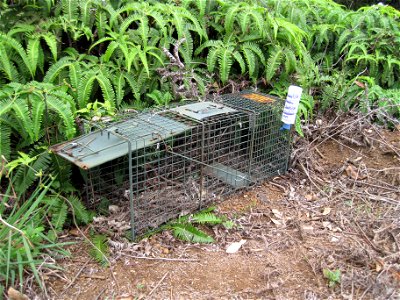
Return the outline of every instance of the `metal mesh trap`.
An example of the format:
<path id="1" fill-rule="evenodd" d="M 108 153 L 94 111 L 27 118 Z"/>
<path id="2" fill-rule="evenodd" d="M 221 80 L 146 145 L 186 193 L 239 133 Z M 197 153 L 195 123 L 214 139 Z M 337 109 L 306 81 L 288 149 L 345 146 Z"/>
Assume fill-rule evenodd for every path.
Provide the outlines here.
<path id="1" fill-rule="evenodd" d="M 225 95 L 212 102 L 202 102 L 185 105 L 163 111 L 138 114 L 133 118 L 112 124 L 105 128 L 52 147 L 52 151 L 73 163 L 84 171 L 85 183 L 85 198 L 92 203 L 99 203 L 103 201 L 110 203 L 119 203 L 129 201 L 132 232 L 135 236 L 181 215 L 187 214 L 220 200 L 223 196 L 272 176 L 286 172 L 290 148 L 289 132 L 280 130 L 280 117 L 282 112 L 284 101 L 273 97 L 252 92 L 243 92 L 237 94 Z"/>

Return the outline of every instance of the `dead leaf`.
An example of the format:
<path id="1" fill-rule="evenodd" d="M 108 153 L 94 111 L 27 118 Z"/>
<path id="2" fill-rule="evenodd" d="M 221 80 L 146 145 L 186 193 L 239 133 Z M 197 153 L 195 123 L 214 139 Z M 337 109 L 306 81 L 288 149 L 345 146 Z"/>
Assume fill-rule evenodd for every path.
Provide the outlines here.
<path id="1" fill-rule="evenodd" d="M 116 205 L 109 205 L 109 212 L 112 214 L 118 213 L 120 209 L 120 207 Z"/>
<path id="2" fill-rule="evenodd" d="M 327 229 L 332 230 L 333 226 L 331 222 L 327 221 L 323 221 L 325 222 L 322 222 L 324 228 L 329 228 Z"/>
<path id="3" fill-rule="evenodd" d="M 248 241 L 246 240 L 239 240 L 241 241 L 232 243 L 227 247 L 226 252 L 227 253 L 232 254 L 237 252 L 242 246 L 243 245 Z"/>
<path id="4" fill-rule="evenodd" d="M 135 298 L 131 295 L 123 295 L 122 296 L 118 296 L 117 295 L 116 300 L 134 300 Z"/>
<path id="5" fill-rule="evenodd" d="M 375 268 L 376 272 L 380 272 L 381 271 L 383 267 L 381 263 L 379 262 L 374 263 L 376 264 Z"/>
<path id="6" fill-rule="evenodd" d="M 75 237 L 81 236 L 81 234 L 77 228 L 73 228 L 67 232 L 69 233 L 69 234 L 73 236 L 77 236 Z"/>
<path id="7" fill-rule="evenodd" d="M 362 82 L 356 80 L 354 83 L 361 88 L 363 88 L 364 90 L 365 86 Z"/>
<path id="8" fill-rule="evenodd" d="M 305 199 L 308 201 L 312 201 L 313 199 L 313 195 L 311 194 L 307 194 L 306 196 L 305 194 Z"/>
<path id="9" fill-rule="evenodd" d="M 8 290 L 8 296 L 10 300 L 29 300 L 28 296 L 16 290 L 12 287 L 11 286 Z"/>
<path id="10" fill-rule="evenodd" d="M 357 180 L 358 178 L 358 174 L 354 168 L 353 166 L 349 165 L 345 170 L 348 177 L 353 178 L 351 179 Z"/>
<path id="11" fill-rule="evenodd" d="M 282 219 L 283 215 L 280 211 L 276 209 L 272 209 L 272 212 L 276 218 Z"/>
<path id="12" fill-rule="evenodd" d="M 325 207 L 322 213 L 322 215 L 324 215 L 325 216 L 330 214 L 331 210 L 331 208 L 329 207 Z"/>
<path id="13" fill-rule="evenodd" d="M 340 241 L 340 237 L 334 236 L 332 236 L 330 240 L 332 242 L 336 243 Z"/>
<path id="14" fill-rule="evenodd" d="M 322 222 L 324 228 L 326 228 L 332 231 L 333 232 L 340 232 L 343 230 L 340 227 L 336 226 L 330 222 L 328 221 L 324 222 Z"/>
<path id="15" fill-rule="evenodd" d="M 281 226 L 283 225 L 283 222 L 279 220 L 271 218 L 270 218 L 272 222 L 276 225 Z"/>
<path id="16" fill-rule="evenodd" d="M 302 225 L 301 228 L 304 233 L 313 234 L 314 232 L 314 227 L 310 225 Z"/>

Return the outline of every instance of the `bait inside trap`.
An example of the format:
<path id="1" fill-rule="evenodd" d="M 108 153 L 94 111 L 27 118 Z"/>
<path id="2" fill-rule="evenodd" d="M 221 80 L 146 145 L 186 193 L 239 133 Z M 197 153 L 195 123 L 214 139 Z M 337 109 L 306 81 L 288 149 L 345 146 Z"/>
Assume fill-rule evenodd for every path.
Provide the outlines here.
<path id="1" fill-rule="evenodd" d="M 224 95 L 211 102 L 201 102 L 184 105 L 163 111 L 139 113 L 126 120 L 113 123 L 103 129 L 99 129 L 67 142 L 52 147 L 53 152 L 81 168 L 85 182 L 84 198 L 96 206 L 102 202 L 118 204 L 129 201 L 131 226 L 133 236 L 143 233 L 148 229 L 155 228 L 170 220 L 205 207 L 238 189 L 247 187 L 269 177 L 282 174 L 286 171 L 290 152 L 289 131 L 281 130 L 281 117 L 284 101 L 271 96 L 253 92 L 242 92 L 236 94 Z"/>

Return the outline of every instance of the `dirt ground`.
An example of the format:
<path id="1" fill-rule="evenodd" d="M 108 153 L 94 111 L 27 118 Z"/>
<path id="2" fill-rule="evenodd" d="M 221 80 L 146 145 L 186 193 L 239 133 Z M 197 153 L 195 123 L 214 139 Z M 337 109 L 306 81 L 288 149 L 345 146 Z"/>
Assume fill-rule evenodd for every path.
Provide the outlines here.
<path id="1" fill-rule="evenodd" d="M 133 244 L 124 243 L 116 241 L 111 244 L 111 267 L 105 269 L 92 260 L 88 254 L 89 247 L 82 237 L 70 230 L 64 239 L 78 243 L 70 247 L 72 256 L 59 261 L 64 270 L 46 275 L 47 297 L 57 299 L 283 299 L 400 299 L 400 132 L 381 130 L 357 116 L 347 116 L 345 124 L 338 118 L 330 122 L 320 120 L 304 129 L 306 137 L 295 141 L 291 166 L 288 174 L 271 179 L 263 184 L 230 197 L 218 205 L 217 212 L 235 222 L 236 227 L 228 230 L 219 225 L 208 230 L 216 240 L 215 244 L 200 245 L 178 241 L 167 231 Z M 340 272 L 340 279 L 330 287 L 323 269 Z M 227 245 L 246 239 L 245 244 L 234 254 L 226 253 Z"/>

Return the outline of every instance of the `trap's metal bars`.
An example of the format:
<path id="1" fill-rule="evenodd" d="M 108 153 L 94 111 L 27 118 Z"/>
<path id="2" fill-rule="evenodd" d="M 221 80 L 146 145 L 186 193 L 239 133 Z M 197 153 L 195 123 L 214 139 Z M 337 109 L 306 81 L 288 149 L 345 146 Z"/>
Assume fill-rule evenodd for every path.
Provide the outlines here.
<path id="1" fill-rule="evenodd" d="M 99 205 L 104 201 L 119 202 L 124 198 L 129 200 L 131 225 L 133 236 L 150 227 L 156 227 L 165 222 L 182 214 L 189 213 L 219 199 L 223 196 L 267 177 L 281 173 L 287 167 L 288 151 L 288 133 L 279 131 L 280 123 L 279 118 L 283 101 L 272 97 L 252 92 L 245 92 L 238 94 L 222 96 L 219 100 L 223 104 L 206 102 L 186 105 L 164 111 L 137 114 L 133 118 L 112 124 L 107 127 L 76 139 L 53 147 L 53 151 L 87 171 L 86 189 L 87 199 Z"/>

